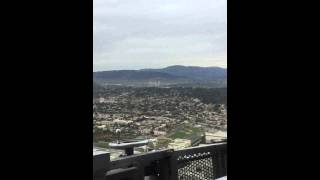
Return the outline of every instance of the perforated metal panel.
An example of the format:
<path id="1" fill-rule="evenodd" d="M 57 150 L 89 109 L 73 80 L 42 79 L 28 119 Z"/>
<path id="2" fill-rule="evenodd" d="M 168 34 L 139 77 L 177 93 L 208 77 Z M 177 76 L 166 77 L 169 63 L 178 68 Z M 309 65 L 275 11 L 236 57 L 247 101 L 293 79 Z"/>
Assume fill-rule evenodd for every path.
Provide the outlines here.
<path id="1" fill-rule="evenodd" d="M 213 180 L 214 178 L 214 168 L 213 157 L 212 153 L 208 152 L 203 152 L 205 153 L 200 153 L 187 155 L 183 156 L 179 156 L 177 160 L 178 164 L 178 179 L 181 180 Z"/>
<path id="2" fill-rule="evenodd" d="M 175 151 L 171 150 L 163 150 L 137 155 L 124 157 L 114 160 L 107 159 L 107 165 L 102 165 L 104 172 L 103 171 L 104 178 L 110 178 L 111 175 L 118 180 L 122 178 L 143 180 L 145 176 L 147 176 L 153 179 L 164 180 L 212 180 L 227 176 L 227 143 L 218 143 L 220 144 L 207 145 L 199 147 L 193 147 Z M 95 176 L 94 180 L 98 180 Z M 94 162 L 94 168 L 95 166 L 95 160 Z"/>

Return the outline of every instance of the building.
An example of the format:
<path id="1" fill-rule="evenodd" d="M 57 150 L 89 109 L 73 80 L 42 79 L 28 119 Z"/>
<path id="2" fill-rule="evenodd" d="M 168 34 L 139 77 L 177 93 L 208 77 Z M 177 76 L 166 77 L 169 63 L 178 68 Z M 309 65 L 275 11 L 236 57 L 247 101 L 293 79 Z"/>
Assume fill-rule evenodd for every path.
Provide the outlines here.
<path id="1" fill-rule="evenodd" d="M 212 133 L 206 132 L 205 135 L 205 139 L 207 144 L 216 142 L 223 141 L 227 139 L 227 132 L 225 131 L 218 131 L 214 133 Z"/>
<path id="2" fill-rule="evenodd" d="M 180 139 L 178 138 L 174 140 L 175 141 L 168 144 L 168 148 L 171 149 L 177 150 L 186 148 L 191 146 L 191 140 L 185 139 Z"/>
<path id="3" fill-rule="evenodd" d="M 154 135 L 159 136 L 164 136 L 168 134 L 164 131 L 159 131 L 155 130 L 154 133 Z"/>

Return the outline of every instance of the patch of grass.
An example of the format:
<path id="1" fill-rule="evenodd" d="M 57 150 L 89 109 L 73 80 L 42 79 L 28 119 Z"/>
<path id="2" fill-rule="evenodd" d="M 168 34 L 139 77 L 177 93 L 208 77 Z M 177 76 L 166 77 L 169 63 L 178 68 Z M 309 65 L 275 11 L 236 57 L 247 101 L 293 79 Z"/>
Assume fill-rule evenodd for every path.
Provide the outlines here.
<path id="1" fill-rule="evenodd" d="M 175 139 L 180 138 L 184 138 L 188 135 L 187 132 L 182 131 L 178 131 L 176 132 L 170 136 L 170 138 Z"/>
<path id="2" fill-rule="evenodd" d="M 203 131 L 199 128 L 195 128 L 193 127 L 189 129 L 193 132 L 191 133 L 201 133 Z"/>
<path id="3" fill-rule="evenodd" d="M 203 131 L 199 128 L 189 127 L 190 128 L 186 128 L 182 130 L 180 130 L 176 132 L 169 136 L 169 138 L 175 139 L 180 138 L 184 139 L 188 139 L 189 136 L 196 134 L 199 134 Z"/>

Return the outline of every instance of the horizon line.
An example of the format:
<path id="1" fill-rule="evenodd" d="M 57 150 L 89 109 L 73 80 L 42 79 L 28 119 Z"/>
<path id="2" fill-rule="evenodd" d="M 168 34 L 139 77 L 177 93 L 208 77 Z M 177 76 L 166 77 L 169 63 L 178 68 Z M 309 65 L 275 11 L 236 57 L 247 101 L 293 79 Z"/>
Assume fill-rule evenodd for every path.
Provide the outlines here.
<path id="1" fill-rule="evenodd" d="M 94 71 L 92 72 L 97 72 L 112 71 L 137 71 L 145 69 L 162 69 L 174 66 L 192 67 L 208 68 L 216 68 L 227 69 L 227 67 L 213 66 L 202 66 L 186 65 L 172 65 L 163 67 L 155 68 L 149 68 L 133 69 L 118 69 L 106 70 L 102 70 Z"/>

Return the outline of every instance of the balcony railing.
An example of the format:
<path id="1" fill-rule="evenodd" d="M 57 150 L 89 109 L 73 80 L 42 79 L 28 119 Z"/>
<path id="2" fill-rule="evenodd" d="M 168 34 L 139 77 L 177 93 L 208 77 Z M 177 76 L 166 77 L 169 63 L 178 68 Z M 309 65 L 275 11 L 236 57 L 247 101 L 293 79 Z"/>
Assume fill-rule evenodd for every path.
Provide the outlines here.
<path id="1" fill-rule="evenodd" d="M 110 154 L 105 152 L 99 151 L 94 152 L 93 157 L 93 179 L 98 180 L 102 179 L 107 180 L 145 180 L 143 179 L 155 180 L 211 180 L 226 176 L 227 176 L 227 143 L 218 143 L 215 144 L 189 148 L 175 151 L 170 149 L 123 157 L 115 160 L 110 161 Z"/>

